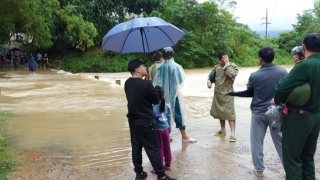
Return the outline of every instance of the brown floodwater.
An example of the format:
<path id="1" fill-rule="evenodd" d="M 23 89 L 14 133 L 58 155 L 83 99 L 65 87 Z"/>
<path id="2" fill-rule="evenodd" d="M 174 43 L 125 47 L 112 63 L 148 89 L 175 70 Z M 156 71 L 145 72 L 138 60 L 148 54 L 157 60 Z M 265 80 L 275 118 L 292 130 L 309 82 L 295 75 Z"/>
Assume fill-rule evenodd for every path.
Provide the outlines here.
<path id="1" fill-rule="evenodd" d="M 129 131 L 126 116 L 127 110 L 123 84 L 130 75 L 129 73 L 85 73 L 73 74 L 57 70 L 41 70 L 33 74 L 24 69 L 11 71 L 0 71 L 0 110 L 9 110 L 13 115 L 3 124 L 4 132 L 11 148 L 15 150 L 20 164 L 15 171 L 11 173 L 9 179 L 99 179 L 134 179 L 135 175 L 131 161 L 131 151 Z M 206 87 L 206 78 L 211 69 L 198 69 L 194 70 L 186 70 L 186 79 L 183 91 L 187 108 L 194 115 L 187 125 L 187 133 L 199 141 L 193 144 L 182 144 L 180 135 L 177 129 L 173 129 L 172 152 L 173 156 L 172 169 L 168 174 L 179 179 L 193 180 L 198 179 L 257 179 L 252 171 L 253 168 L 250 151 L 249 131 L 250 127 L 250 98 L 235 98 L 237 118 L 236 132 L 237 143 L 228 143 L 229 128 L 226 137 L 216 137 L 212 134 L 219 129 L 219 122 L 211 117 L 209 113 L 213 94 L 213 90 Z M 264 151 L 266 168 L 264 179 L 283 179 L 284 175 L 283 169 L 275 150 L 268 131 L 267 132 Z M 250 73 L 258 69 L 258 67 L 251 68 L 241 68 L 234 86 L 236 90 L 244 90 Z M 152 169 L 146 154 L 144 153 L 144 165 L 146 172 Z M 320 177 L 319 163 L 320 159 L 317 151 L 316 158 L 316 176 Z M 156 179 L 156 176 L 149 173 L 149 179 Z M 115 80 L 121 80 L 121 85 L 117 84 Z M 99 75 L 99 80 L 93 77 Z"/>

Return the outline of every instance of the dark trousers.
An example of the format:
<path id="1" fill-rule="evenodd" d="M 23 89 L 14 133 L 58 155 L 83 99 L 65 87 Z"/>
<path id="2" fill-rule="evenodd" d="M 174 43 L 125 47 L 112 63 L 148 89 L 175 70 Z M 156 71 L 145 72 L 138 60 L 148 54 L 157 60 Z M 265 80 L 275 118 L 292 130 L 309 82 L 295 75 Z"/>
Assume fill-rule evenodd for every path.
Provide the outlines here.
<path id="1" fill-rule="evenodd" d="M 143 172 L 142 161 L 142 148 L 143 146 L 145 150 L 154 170 L 158 177 L 159 178 L 165 176 L 165 171 L 162 165 L 161 159 L 160 157 L 160 153 L 157 136 L 156 131 L 154 128 L 154 124 L 152 123 L 140 124 L 142 123 L 136 123 L 134 120 L 130 121 L 129 119 L 129 124 L 131 140 L 132 152 L 132 158 L 134 166 L 134 171 L 137 173 L 141 173 Z"/>
<path id="2" fill-rule="evenodd" d="M 315 180 L 315 176 L 314 155 L 316 151 L 317 141 L 319 135 L 320 125 L 320 113 L 311 113 L 308 115 L 304 115 L 289 113 L 285 118 L 283 123 L 282 142 L 283 162 L 284 168 L 286 172 L 286 180 Z"/>
<path id="3" fill-rule="evenodd" d="M 174 120 L 176 124 L 176 128 L 183 129 L 184 131 L 186 127 L 182 125 L 182 115 L 179 102 L 178 98 L 176 98 L 175 107 L 174 116 Z"/>

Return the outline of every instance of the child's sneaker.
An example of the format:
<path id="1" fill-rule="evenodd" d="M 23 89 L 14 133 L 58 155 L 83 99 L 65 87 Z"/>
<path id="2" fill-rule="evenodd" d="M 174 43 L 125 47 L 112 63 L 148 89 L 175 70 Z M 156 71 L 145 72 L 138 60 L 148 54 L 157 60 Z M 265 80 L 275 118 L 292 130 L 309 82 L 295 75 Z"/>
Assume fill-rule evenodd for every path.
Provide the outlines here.
<path id="1" fill-rule="evenodd" d="M 147 178 L 147 174 L 144 170 L 141 174 L 138 174 L 137 172 L 135 180 L 145 180 L 143 179 Z"/>
<path id="2" fill-rule="evenodd" d="M 157 178 L 157 180 L 177 180 L 174 178 L 169 177 L 171 176 L 166 175 L 165 174 L 164 178 Z"/>

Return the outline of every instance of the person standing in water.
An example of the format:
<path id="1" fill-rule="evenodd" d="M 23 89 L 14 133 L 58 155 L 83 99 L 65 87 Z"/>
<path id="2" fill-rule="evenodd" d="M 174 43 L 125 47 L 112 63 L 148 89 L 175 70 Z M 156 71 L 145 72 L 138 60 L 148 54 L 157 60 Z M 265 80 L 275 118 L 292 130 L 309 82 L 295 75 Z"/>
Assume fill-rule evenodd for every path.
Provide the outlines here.
<path id="1" fill-rule="evenodd" d="M 32 54 L 32 52 L 29 57 L 28 65 L 29 69 L 29 71 L 34 72 L 35 74 L 37 64 L 36 63 L 35 59 Z"/>

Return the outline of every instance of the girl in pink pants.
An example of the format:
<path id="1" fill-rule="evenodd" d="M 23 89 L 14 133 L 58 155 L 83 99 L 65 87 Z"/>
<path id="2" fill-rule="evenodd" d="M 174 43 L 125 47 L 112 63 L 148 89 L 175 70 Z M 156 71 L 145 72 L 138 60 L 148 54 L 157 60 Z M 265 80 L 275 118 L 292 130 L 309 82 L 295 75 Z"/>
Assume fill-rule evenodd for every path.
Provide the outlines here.
<path id="1" fill-rule="evenodd" d="M 169 134 L 171 131 L 171 111 L 169 107 L 165 102 L 163 89 L 159 86 L 156 86 L 155 88 L 159 96 L 160 100 L 159 104 L 153 105 L 153 110 L 155 121 L 155 128 L 157 132 L 159 145 L 160 153 L 162 162 L 165 169 L 166 170 L 170 170 L 170 167 L 172 159 L 171 153 L 170 142 L 170 138 Z M 154 170 L 150 171 L 154 173 Z"/>

